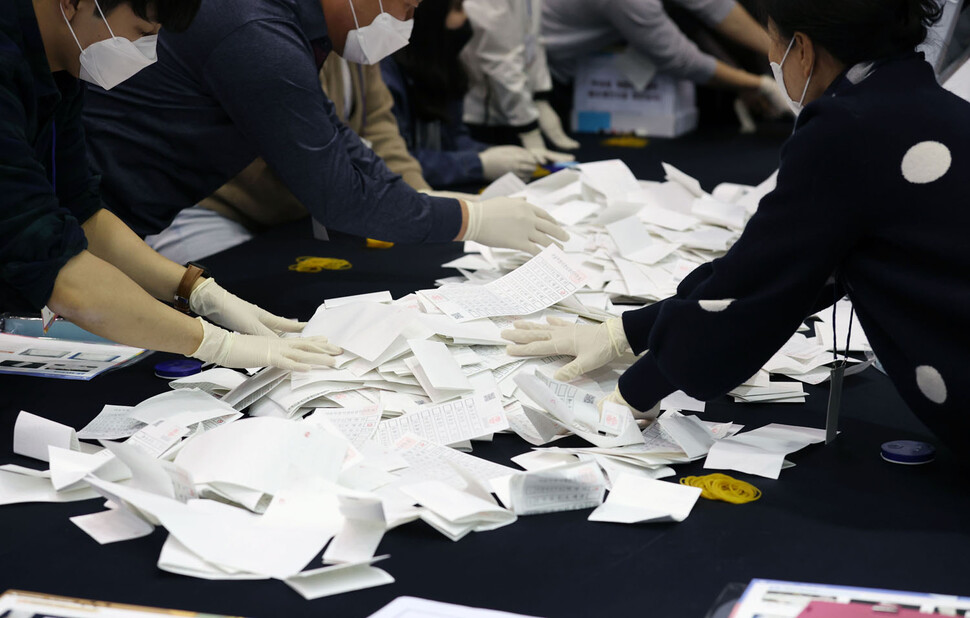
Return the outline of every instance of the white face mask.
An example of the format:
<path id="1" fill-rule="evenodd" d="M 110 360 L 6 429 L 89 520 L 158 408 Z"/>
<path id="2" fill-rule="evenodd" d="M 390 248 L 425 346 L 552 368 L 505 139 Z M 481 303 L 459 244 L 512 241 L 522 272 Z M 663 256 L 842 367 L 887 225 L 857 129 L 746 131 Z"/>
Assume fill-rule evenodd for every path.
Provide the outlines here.
<path id="1" fill-rule="evenodd" d="M 773 75 L 789 105 L 796 116 L 801 112 L 806 94 L 814 72 L 814 66 L 806 83 L 802 94 L 800 100 L 796 102 L 792 100 L 786 86 L 782 68 L 793 47 L 795 40 L 793 37 L 780 64 L 771 62 L 770 65 Z"/>
<path id="2" fill-rule="evenodd" d="M 370 25 L 360 28 L 352 0 L 349 0 L 356 28 L 348 33 L 342 57 L 348 61 L 368 65 L 376 64 L 407 45 L 413 28 L 413 20 L 401 21 L 383 11 L 382 2 L 379 1 L 381 12 Z"/>
<path id="3" fill-rule="evenodd" d="M 62 14 L 80 50 L 80 78 L 108 90 L 131 77 L 157 60 L 156 49 L 157 35 L 143 36 L 135 42 L 123 37 L 115 37 L 96 0 L 94 1 L 108 28 L 111 38 L 91 44 L 86 48 L 82 48 L 61 6 Z"/>

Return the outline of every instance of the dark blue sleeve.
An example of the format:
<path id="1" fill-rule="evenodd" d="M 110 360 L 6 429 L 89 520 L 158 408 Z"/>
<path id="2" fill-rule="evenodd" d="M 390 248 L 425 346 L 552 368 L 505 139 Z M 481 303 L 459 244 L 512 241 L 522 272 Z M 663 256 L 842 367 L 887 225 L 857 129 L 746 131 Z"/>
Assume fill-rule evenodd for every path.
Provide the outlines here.
<path id="1" fill-rule="evenodd" d="M 443 140 L 449 149 L 467 151 L 480 152 L 488 148 L 488 145 L 473 139 L 467 126 L 463 120 L 463 100 L 459 99 L 453 102 L 451 110 L 451 122 L 445 127 Z"/>
<path id="2" fill-rule="evenodd" d="M 86 248 L 86 240 L 78 218 L 92 215 L 92 206 L 79 206 L 77 215 L 64 207 L 55 194 L 45 168 L 37 158 L 24 130 L 28 123 L 26 109 L 20 97 L 26 89 L 11 87 L 14 77 L 0 74 L 0 197 L 0 287 L 10 290 L 38 310 L 46 304 L 52 292 L 57 274 L 66 262 Z M 59 167 L 59 174 L 66 186 L 75 187 L 87 186 L 83 179 L 89 175 L 82 144 L 75 142 L 76 136 L 69 128 L 59 137 L 57 162 L 60 166 L 81 165 L 81 168 Z"/>
<path id="3" fill-rule="evenodd" d="M 103 207 L 100 191 L 100 177 L 92 172 L 88 159 L 84 128 L 81 118 L 84 98 L 84 87 L 80 83 L 74 92 L 63 99 L 55 114 L 54 130 L 56 134 L 56 194 L 61 204 L 65 207 L 82 223 Z M 57 78 L 62 79 L 67 78 L 62 74 Z"/>
<path id="4" fill-rule="evenodd" d="M 479 183 L 484 182 L 482 165 L 477 151 L 446 151 L 426 149 L 414 149 L 410 152 L 420 163 L 425 178 L 429 184 L 436 188 L 440 188 L 462 184 Z"/>
<path id="5" fill-rule="evenodd" d="M 288 22 L 257 21 L 248 24 L 224 39 L 211 54 L 204 68 L 204 79 L 235 125 L 251 139 L 260 155 L 317 220 L 334 230 L 391 241 L 411 243 L 452 241 L 461 227 L 461 209 L 456 200 L 429 197 L 412 190 L 400 177 L 391 173 L 377 156 L 363 146 L 358 138 L 336 118 L 333 105 L 321 90 L 312 50 L 304 35 Z"/>
<path id="6" fill-rule="evenodd" d="M 862 167 L 843 137 L 853 129 L 835 120 L 828 122 L 819 116 L 804 124 L 785 146 L 776 190 L 764 198 L 738 241 L 725 256 L 697 269 L 681 285 L 676 296 L 624 317 L 624 328 L 635 351 L 649 351 L 620 377 L 620 393 L 636 409 L 647 410 L 672 391 L 680 390 L 705 401 L 724 394 L 754 374 L 783 345 L 806 317 L 824 301 L 823 294 L 832 294 L 830 279 L 858 239 L 865 222 Z"/>

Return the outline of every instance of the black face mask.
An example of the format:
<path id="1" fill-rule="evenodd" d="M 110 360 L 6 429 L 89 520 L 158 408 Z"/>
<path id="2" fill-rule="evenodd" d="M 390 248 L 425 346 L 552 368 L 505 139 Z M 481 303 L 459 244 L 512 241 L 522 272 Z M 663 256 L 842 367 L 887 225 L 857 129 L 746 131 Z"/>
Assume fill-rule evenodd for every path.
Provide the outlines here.
<path id="1" fill-rule="evenodd" d="M 457 56 L 472 37 L 473 31 L 470 21 L 466 20 L 462 26 L 456 29 L 445 29 L 443 33 L 443 46 L 449 55 Z"/>

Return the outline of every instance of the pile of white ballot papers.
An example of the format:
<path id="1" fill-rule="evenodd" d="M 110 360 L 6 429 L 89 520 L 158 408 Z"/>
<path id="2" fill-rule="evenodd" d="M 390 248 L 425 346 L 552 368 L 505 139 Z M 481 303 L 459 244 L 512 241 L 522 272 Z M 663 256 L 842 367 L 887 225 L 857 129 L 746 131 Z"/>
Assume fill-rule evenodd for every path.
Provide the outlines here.
<path id="1" fill-rule="evenodd" d="M 590 521 L 632 524 L 684 520 L 696 502 L 701 490 L 665 481 L 675 465 L 706 458 L 709 466 L 777 478 L 790 453 L 824 438 L 817 430 L 779 425 L 744 434 L 738 424 L 703 421 L 704 403 L 678 392 L 662 401 L 660 417 L 644 429 L 625 407 L 599 401 L 615 388 L 619 375 L 637 359 L 630 354 L 567 385 L 550 377 L 570 359 L 509 357 L 501 332 L 517 320 L 603 321 L 627 308 L 667 297 L 693 268 L 726 252 L 772 183 L 757 187 L 722 185 L 709 196 L 696 181 L 668 165 L 666 183 L 640 182 L 619 161 L 604 161 L 555 174 L 516 191 L 566 223 L 573 238 L 562 248 L 551 246 L 536 256 L 479 247 L 451 264 L 463 274 L 395 300 L 387 292 L 325 301 L 310 320 L 302 336 L 324 335 L 344 349 L 335 365 L 298 373 L 269 367 L 249 374 L 217 367 L 170 383 L 172 389 L 132 407 L 109 405 L 85 427 L 72 428 L 25 411 L 16 419 L 14 452 L 48 463 L 47 471 L 11 465 L 0 467 L 0 504 L 101 499 L 102 508 L 71 521 L 100 544 L 139 538 L 162 526 L 169 534 L 156 563 L 161 570 L 204 579 L 278 579 L 309 599 L 393 582 L 378 549 L 387 531 L 420 520 L 453 541 L 515 524 L 517 518 L 568 510 L 591 509 Z M 816 383 L 831 354 L 831 342 L 797 333 L 756 376 L 731 393 L 739 401 L 804 401 L 803 382 Z M 474 456 L 474 446 L 500 433 L 518 435 L 526 452 L 505 465 Z M 586 445 L 558 446 L 564 436 L 578 436 Z M 507 178 L 489 190 L 496 193 L 515 181 Z"/>

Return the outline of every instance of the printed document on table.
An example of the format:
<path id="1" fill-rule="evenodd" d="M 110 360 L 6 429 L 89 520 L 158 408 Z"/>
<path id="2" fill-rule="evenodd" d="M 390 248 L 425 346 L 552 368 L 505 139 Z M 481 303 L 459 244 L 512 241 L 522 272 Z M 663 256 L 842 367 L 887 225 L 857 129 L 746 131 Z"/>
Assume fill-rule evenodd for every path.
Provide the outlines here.
<path id="1" fill-rule="evenodd" d="M 812 444 L 825 441 L 825 429 L 819 429 L 778 424 L 771 424 L 754 430 L 718 440 L 711 449 L 703 467 L 710 469 L 729 469 L 774 479 L 778 478 L 785 462 L 785 456 Z"/>
<path id="2" fill-rule="evenodd" d="M 330 309 L 320 306 L 303 331 L 302 336 L 307 337 L 322 335 L 327 336 L 330 342 L 343 348 L 347 351 L 371 362 L 376 361 L 388 348 L 417 315 L 415 311 L 376 302 L 357 302 Z"/>
<path id="3" fill-rule="evenodd" d="M 440 480 L 458 488 L 464 488 L 467 484 L 465 479 L 454 470 L 456 465 L 471 475 L 478 483 L 486 486 L 494 479 L 514 475 L 516 470 L 421 438 L 413 434 L 406 434 L 393 445 L 391 452 L 401 457 L 409 466 L 399 474 L 404 482 L 410 482 L 424 480 Z"/>
<path id="4" fill-rule="evenodd" d="M 499 279 L 484 285 L 467 284 L 457 285 L 447 285 L 437 290 L 427 292 L 426 296 L 443 312 L 461 323 L 483 317 L 517 315 L 529 315 L 546 308 L 572 295 L 586 282 L 586 276 L 583 270 L 572 263 L 570 258 L 555 245 L 551 245 L 520 267 Z"/>
<path id="5" fill-rule="evenodd" d="M 602 504 L 606 489 L 606 481 L 598 464 L 592 461 L 516 475 L 510 479 L 510 508 L 518 515 L 528 515 L 593 508 Z"/>
<path id="6" fill-rule="evenodd" d="M 42 337 L 33 337 L 4 333 L 0 333 L 0 373 L 79 380 L 89 380 L 104 372 L 133 362 L 146 352 L 146 350 L 117 344 L 97 343 Z"/>
<path id="7" fill-rule="evenodd" d="M 414 411 L 395 418 L 382 421 L 378 427 L 377 439 L 379 443 L 388 447 L 409 432 L 439 444 L 453 444 L 508 429 L 509 424 L 497 392 L 478 392 L 471 396 L 448 402 L 423 406 Z"/>
<path id="8" fill-rule="evenodd" d="M 699 488 L 630 475 L 621 474 L 615 483 L 606 501 L 589 516 L 588 521 L 624 523 L 664 522 L 669 521 L 679 522 L 686 519 L 703 490 Z"/>
<path id="9" fill-rule="evenodd" d="M 631 445 L 643 445 L 644 439 L 631 413 L 623 406 L 614 406 L 607 402 L 602 413 L 596 406 L 597 396 L 573 385 L 553 380 L 536 371 L 532 375 L 522 372 L 515 376 L 514 381 L 530 400 L 541 406 L 550 419 L 591 443 L 602 448 L 609 448 Z"/>

